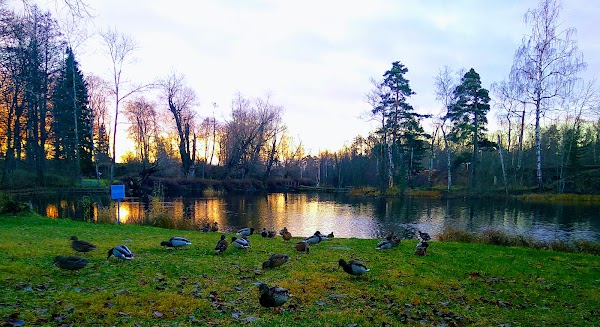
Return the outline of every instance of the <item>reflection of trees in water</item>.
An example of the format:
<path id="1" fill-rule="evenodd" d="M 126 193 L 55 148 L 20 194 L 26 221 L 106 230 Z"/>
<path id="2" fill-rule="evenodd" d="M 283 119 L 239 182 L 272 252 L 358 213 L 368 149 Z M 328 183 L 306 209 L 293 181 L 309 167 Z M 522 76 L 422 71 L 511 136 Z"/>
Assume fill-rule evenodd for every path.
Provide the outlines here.
<path id="1" fill-rule="evenodd" d="M 553 204 L 537 204 L 506 200 L 486 200 L 411 198 L 357 197 L 328 193 L 310 193 L 296 194 L 275 193 L 263 195 L 236 195 L 198 198 L 184 197 L 161 201 L 153 198 L 148 201 L 121 201 L 121 222 L 156 225 L 156 219 L 149 219 L 148 212 L 152 207 L 157 205 L 168 221 L 162 221 L 167 228 L 176 228 L 196 229 L 206 223 L 218 222 L 221 230 L 232 232 L 244 227 L 265 228 L 275 231 L 287 226 L 294 236 L 308 236 L 319 230 L 324 233 L 335 232 L 336 237 L 349 237 L 372 238 L 380 237 L 392 231 L 405 238 L 414 238 L 417 229 L 428 232 L 434 237 L 446 227 L 469 231 L 477 231 L 490 228 L 547 239 L 566 239 L 570 238 L 599 239 L 600 222 L 596 219 L 598 208 L 590 206 L 568 206 Z M 35 197 L 20 200 L 26 202 L 31 200 L 34 210 L 49 217 L 59 217 L 82 220 L 93 211 L 93 220 L 98 220 L 98 207 L 109 208 L 116 217 L 116 203 L 94 195 L 84 202 L 83 195 L 62 195 Z"/>

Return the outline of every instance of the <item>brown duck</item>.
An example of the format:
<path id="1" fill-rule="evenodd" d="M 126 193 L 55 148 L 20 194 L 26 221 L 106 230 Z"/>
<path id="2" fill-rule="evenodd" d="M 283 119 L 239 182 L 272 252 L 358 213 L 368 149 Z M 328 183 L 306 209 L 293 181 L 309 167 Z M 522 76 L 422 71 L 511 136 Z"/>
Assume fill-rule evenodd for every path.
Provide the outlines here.
<path id="1" fill-rule="evenodd" d="M 75 251 L 80 252 L 88 252 L 98 249 L 95 245 L 91 243 L 86 241 L 80 240 L 75 236 L 71 236 L 70 241 L 71 239 L 71 246 Z"/>
<path id="2" fill-rule="evenodd" d="M 298 252 L 302 252 L 309 253 L 310 250 L 309 243 L 305 241 L 301 241 L 294 244 L 294 246 Z"/>
<path id="3" fill-rule="evenodd" d="M 269 259 L 262 264 L 263 269 L 270 268 L 275 268 L 280 266 L 287 262 L 289 260 L 289 256 L 285 254 L 273 254 Z"/>
<path id="4" fill-rule="evenodd" d="M 60 268 L 66 270 L 70 270 L 72 271 L 81 269 L 86 266 L 89 262 L 87 259 L 75 256 L 56 256 L 54 260 L 54 263 Z"/>
<path id="5" fill-rule="evenodd" d="M 224 252 L 228 247 L 229 243 L 226 239 L 226 237 L 224 233 L 223 235 L 221 235 L 220 239 L 217 243 L 215 247 L 215 252 L 216 254 L 220 254 Z"/>

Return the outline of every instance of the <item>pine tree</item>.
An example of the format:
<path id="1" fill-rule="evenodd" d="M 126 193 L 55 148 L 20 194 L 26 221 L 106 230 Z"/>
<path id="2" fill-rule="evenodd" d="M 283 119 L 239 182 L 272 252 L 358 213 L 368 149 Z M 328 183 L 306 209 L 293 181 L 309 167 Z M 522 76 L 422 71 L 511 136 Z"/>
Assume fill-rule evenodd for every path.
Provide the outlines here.
<path id="1" fill-rule="evenodd" d="M 486 115 L 490 109 L 489 101 L 490 103 L 489 91 L 481 86 L 480 76 L 472 67 L 463 77 L 459 85 L 455 88 L 454 93 L 455 102 L 448 109 L 448 117 L 454 124 L 451 134 L 452 139 L 457 142 L 471 141 L 473 149 L 469 170 L 469 174 L 470 187 L 472 191 L 476 188 L 477 155 L 479 151 L 479 144 L 484 138 L 484 133 L 486 130 L 487 119 Z"/>
<path id="2" fill-rule="evenodd" d="M 67 47 L 65 63 L 59 77 L 52 97 L 53 109 L 53 119 L 52 123 L 54 159 L 69 162 L 75 169 L 74 173 L 77 179 L 83 173 L 93 172 L 92 155 L 92 140 L 90 135 L 91 123 L 91 117 L 88 105 L 87 86 L 71 49 Z"/>
<path id="3" fill-rule="evenodd" d="M 427 116 L 416 113 L 413 108 L 407 101 L 410 96 L 415 94 L 410 87 L 409 81 L 403 76 L 409 71 L 404 65 L 397 61 L 392 63 L 392 68 L 385 72 L 382 84 L 386 91 L 382 97 L 382 107 L 385 113 L 387 134 L 391 136 L 397 159 L 393 160 L 398 164 L 399 176 L 402 182 L 406 181 L 410 184 L 411 178 L 415 173 L 422 169 L 421 161 L 425 155 L 427 144 L 425 140 L 431 137 L 424 130 L 420 123 L 420 119 Z"/>

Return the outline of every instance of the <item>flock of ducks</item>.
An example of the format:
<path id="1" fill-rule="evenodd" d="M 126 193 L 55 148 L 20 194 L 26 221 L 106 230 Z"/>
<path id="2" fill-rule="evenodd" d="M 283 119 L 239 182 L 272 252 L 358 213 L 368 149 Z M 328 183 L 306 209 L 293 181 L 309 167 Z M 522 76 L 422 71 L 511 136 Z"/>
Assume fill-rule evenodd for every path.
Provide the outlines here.
<path id="1" fill-rule="evenodd" d="M 278 286 L 270 287 L 263 283 L 257 283 L 260 295 L 259 302 L 263 307 L 269 307 L 278 312 L 280 307 L 289 300 L 290 296 L 289 290 Z M 84 268 L 90 260 L 76 256 L 60 256 L 55 257 L 54 262 L 59 268 L 74 271 Z M 294 248 L 299 252 L 310 253 L 310 244 L 317 244 L 335 237 L 333 232 L 327 235 L 322 234 L 319 230 L 313 234 L 294 244 Z M 243 249 L 251 248 L 248 236 L 254 234 L 255 228 L 248 227 L 238 230 L 235 236 L 230 239 L 234 248 Z M 338 264 L 347 273 L 354 276 L 360 276 L 371 270 L 358 260 L 351 260 L 347 262 L 343 259 L 339 259 Z M 119 245 L 109 249 L 107 259 L 112 256 L 124 260 L 131 260 L 134 254 L 126 245 Z M 73 236 L 70 239 L 72 250 L 83 253 L 93 251 L 97 249 L 96 245 Z M 289 261 L 289 254 L 274 254 L 261 264 L 263 269 L 279 267 Z M 401 239 L 392 232 L 377 244 L 375 250 L 384 250 L 396 247 L 401 243 Z M 418 242 L 415 255 L 426 255 L 431 238 L 428 233 L 418 231 Z M 162 241 L 160 245 L 172 249 L 193 245 L 187 238 L 177 236 L 171 238 L 167 241 Z M 223 233 L 215 247 L 215 254 L 219 255 L 226 251 L 230 244 Z M 200 229 L 202 232 L 219 231 L 218 222 L 207 224 Z M 289 241 L 292 236 L 285 226 L 279 233 L 285 241 Z M 268 238 L 274 238 L 276 233 L 263 228 L 260 236 Z"/>

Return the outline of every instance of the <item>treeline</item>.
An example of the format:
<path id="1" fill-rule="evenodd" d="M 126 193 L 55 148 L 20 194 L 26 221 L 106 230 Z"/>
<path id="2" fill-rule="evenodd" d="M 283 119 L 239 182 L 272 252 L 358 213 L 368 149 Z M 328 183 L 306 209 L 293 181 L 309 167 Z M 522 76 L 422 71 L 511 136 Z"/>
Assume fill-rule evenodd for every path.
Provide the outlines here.
<path id="1" fill-rule="evenodd" d="M 490 190 L 507 192 L 537 189 L 558 192 L 600 193 L 600 126 L 597 89 L 593 82 L 584 83 L 578 76 L 585 66 L 572 29 L 558 30 L 560 6 L 556 1 L 542 0 L 539 7 L 527 12 L 531 32 L 516 51 L 507 79 L 484 88 L 475 69 L 454 71 L 444 66 L 435 78 L 435 94 L 441 109 L 435 116 L 416 113 L 410 102 L 415 93 L 408 78 L 409 69 L 398 60 L 378 78 L 372 78 L 372 90 L 365 90 L 369 118 L 377 122 L 377 128 L 366 137 L 358 136 L 343 149 L 308 156 L 300 140 L 289 137 L 283 118 L 284 107 L 272 102 L 269 96 L 251 98 L 239 93 L 232 101 L 228 117 L 217 119 L 213 110 L 199 112 L 196 91 L 189 87 L 183 74 L 175 72 L 142 85 L 125 84 L 124 62 L 138 47 L 130 37 L 110 29 L 99 33 L 112 64 L 112 76 L 106 80 L 80 71 L 71 43 L 52 16 L 34 6 L 25 14 L 18 14 L 1 5 L 0 38 L 0 157 L 1 185 L 6 188 L 37 186 L 78 185 L 83 178 L 145 180 L 151 176 L 173 180 L 249 180 L 254 187 L 321 185 L 339 187 L 374 187 L 382 189 L 431 188 L 453 190 L 457 188 L 479 193 Z M 125 137 L 117 134 L 117 125 L 124 123 L 136 149 L 126 155 L 124 164 L 117 165 L 114 153 Z M 492 105 L 497 108 L 500 131 L 488 132 L 488 117 Z"/>

